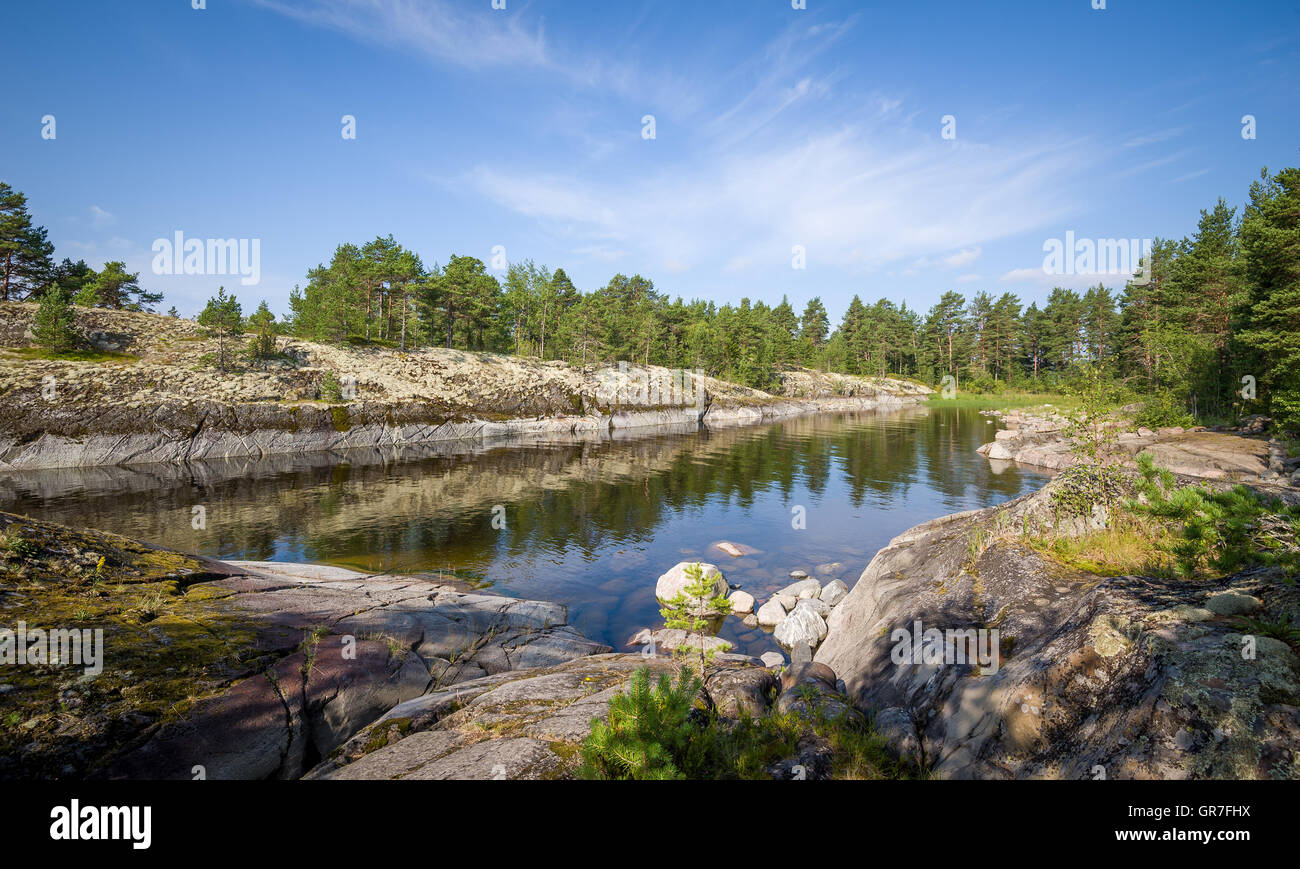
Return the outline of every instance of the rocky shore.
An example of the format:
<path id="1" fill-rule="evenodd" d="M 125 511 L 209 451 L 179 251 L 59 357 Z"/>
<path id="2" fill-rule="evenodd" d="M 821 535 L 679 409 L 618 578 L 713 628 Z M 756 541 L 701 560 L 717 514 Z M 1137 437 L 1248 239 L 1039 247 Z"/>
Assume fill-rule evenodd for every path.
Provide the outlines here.
<path id="1" fill-rule="evenodd" d="M 707 377 L 688 376 L 658 366 L 576 367 L 559 362 L 430 348 L 405 352 L 383 347 L 343 347 L 279 338 L 276 359 L 230 372 L 218 372 L 208 360 L 218 347 L 191 321 L 141 313 L 78 309 L 78 325 L 98 350 L 84 358 L 45 359 L 31 344 L 30 322 L 35 305 L 0 302 L 0 471 L 254 457 L 310 452 L 384 448 L 452 441 L 503 441 L 600 440 L 622 431 L 660 429 L 685 431 L 757 423 L 810 413 L 897 407 L 923 400 L 932 390 L 910 381 L 831 375 L 810 371 L 787 372 L 781 394 L 772 394 Z M 343 386 L 344 393 L 330 400 L 330 380 Z"/>
<path id="2" fill-rule="evenodd" d="M 673 673 L 680 665 L 669 652 L 618 654 L 574 630 L 562 605 L 482 593 L 453 577 L 370 575 L 328 566 L 261 562 L 222 562 L 159 549 L 114 535 L 73 529 L 0 513 L 0 629 L 22 631 L 26 661 L 6 662 L 0 687 L 8 714 L 0 733 L 0 778 L 180 779 L 489 778 L 572 778 L 582 741 L 636 668 Z M 747 656 L 722 654 L 710 668 L 701 702 L 729 717 L 789 709 L 823 693 L 834 704 L 835 676 L 809 662 L 776 669 Z M 70 657 L 35 656 L 39 635 L 102 630 L 97 667 L 81 667 L 86 646 Z M 771 770 L 774 777 L 792 777 L 801 757 L 822 778 L 829 769 L 829 747 L 814 740 Z"/>
<path id="3" fill-rule="evenodd" d="M 996 507 L 938 518 L 901 534 L 876 555 L 849 594 L 828 619 L 828 634 L 814 658 L 839 674 L 855 704 L 874 713 L 874 723 L 898 753 L 914 758 L 940 778 L 1300 778 L 1300 658 L 1286 626 L 1300 623 L 1300 591 L 1275 568 L 1256 567 L 1219 579 L 1195 580 L 1156 575 L 1110 575 L 1071 567 L 1034 544 L 1044 539 L 1068 539 L 1105 527 L 1105 514 L 1064 521 L 1054 494 L 1064 483 L 1056 479 L 1043 489 Z"/>
<path id="4" fill-rule="evenodd" d="M 1300 488 L 1300 458 L 1286 456 L 1281 440 L 1264 438 L 1260 417 L 1250 417 L 1235 431 L 1216 431 L 1201 427 L 1186 429 L 1177 426 L 1153 429 L 1113 424 L 1113 445 L 1128 467 L 1134 467 L 1133 459 L 1140 453 L 1149 452 L 1157 464 L 1184 478 L 1256 483 Z M 1014 462 L 1058 471 L 1077 463 L 1077 458 L 1066 432 L 1069 421 L 1059 413 L 1050 411 L 1028 412 L 1014 410 L 982 412 L 1001 421 L 1004 428 L 996 432 L 995 440 L 980 447 L 979 452 L 994 462 Z"/>

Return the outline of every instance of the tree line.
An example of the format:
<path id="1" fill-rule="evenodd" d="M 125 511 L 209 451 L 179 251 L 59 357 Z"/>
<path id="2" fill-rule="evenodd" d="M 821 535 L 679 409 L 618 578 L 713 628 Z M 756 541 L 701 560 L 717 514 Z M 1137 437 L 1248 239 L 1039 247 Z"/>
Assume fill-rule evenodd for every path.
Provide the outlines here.
<path id="1" fill-rule="evenodd" d="M 1101 283 L 1083 292 L 1055 287 L 1040 307 L 1009 292 L 946 293 L 925 312 L 882 298 L 870 305 L 855 294 L 834 330 L 820 297 L 796 311 L 785 296 L 776 306 L 744 298 L 737 305 L 669 297 L 643 276 L 617 274 L 602 287 L 582 292 L 565 272 L 526 261 L 509 264 L 500 278 L 476 257 L 452 254 L 445 264 L 428 264 L 389 235 L 361 244 L 343 243 L 290 294 L 290 315 L 277 324 L 263 302 L 254 322 L 244 319 L 232 296 L 213 297 L 201 318 L 225 330 L 255 331 L 265 352 L 270 331 L 326 342 L 376 344 L 405 350 L 429 346 L 519 354 L 587 366 L 626 361 L 703 370 L 714 376 L 766 390 L 778 385 L 780 372 L 796 365 L 849 374 L 910 377 L 936 386 L 947 376 L 962 390 L 991 391 L 1013 388 L 1053 391 L 1069 385 L 1084 371 L 1099 373 L 1147 402 L 1152 421 L 1227 419 L 1245 411 L 1269 412 L 1290 429 L 1300 429 L 1300 168 L 1262 172 L 1240 213 L 1221 199 L 1201 214 L 1194 234 L 1180 240 L 1156 239 L 1137 278 L 1116 289 Z M 0 254 L 3 258 L 3 297 L 38 298 L 55 288 L 79 304 L 146 310 L 162 296 L 144 291 L 121 263 L 108 263 L 100 273 L 70 260 L 56 266 L 43 228 L 33 226 L 22 195 L 0 183 Z"/>

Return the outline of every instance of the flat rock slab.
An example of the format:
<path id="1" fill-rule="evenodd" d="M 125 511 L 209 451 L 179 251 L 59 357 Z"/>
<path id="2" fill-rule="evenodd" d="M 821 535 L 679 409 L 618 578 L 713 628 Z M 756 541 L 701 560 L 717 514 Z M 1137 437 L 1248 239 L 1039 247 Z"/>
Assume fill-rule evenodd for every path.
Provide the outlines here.
<path id="1" fill-rule="evenodd" d="M 622 690 L 635 669 L 649 667 L 653 680 L 666 673 L 674 678 L 681 664 L 667 656 L 650 657 L 637 654 L 598 654 L 546 668 L 513 672 L 467 682 L 398 705 L 348 740 L 305 777 L 312 779 L 420 779 L 571 778 L 578 767 L 581 742 L 589 734 L 593 719 L 606 719 L 610 699 Z M 760 714 L 766 710 L 779 687 L 775 675 L 757 661 L 740 655 L 721 655 L 709 674 L 704 695 L 723 715 Z"/>
<path id="2" fill-rule="evenodd" d="M 249 626 L 252 642 L 274 663 L 200 700 L 175 719 L 158 724 L 134 750 L 104 766 L 99 775 L 109 778 L 190 779 L 198 766 L 208 779 L 295 778 L 384 714 L 405 709 L 403 716 L 431 721 L 477 694 L 447 688 L 460 682 L 557 665 L 590 655 L 609 653 L 609 647 L 587 639 L 567 624 L 567 610 L 561 605 L 464 591 L 428 579 L 369 575 L 329 566 L 249 562 L 232 564 L 220 578 L 188 586 L 187 593 L 204 595 Z M 469 756 L 441 769 L 441 778 L 479 769 L 479 761 Z M 518 768 L 529 755 L 521 744 L 507 767 Z M 580 729 L 571 721 L 550 734 L 557 739 Z"/>

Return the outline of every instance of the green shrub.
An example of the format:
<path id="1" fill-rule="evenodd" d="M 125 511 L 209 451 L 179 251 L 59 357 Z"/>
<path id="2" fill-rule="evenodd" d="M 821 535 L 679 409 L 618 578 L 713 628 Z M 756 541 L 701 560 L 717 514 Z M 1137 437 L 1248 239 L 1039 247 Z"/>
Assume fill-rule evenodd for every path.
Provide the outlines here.
<path id="1" fill-rule="evenodd" d="M 688 583 L 681 593 L 663 604 L 660 611 L 667 628 L 684 630 L 699 636 L 699 648 L 684 645 L 676 649 L 679 655 L 691 659 L 701 677 L 717 651 L 716 647 L 706 648 L 707 632 L 711 620 L 728 615 L 733 608 L 725 595 L 714 595 L 712 582 L 705 575 L 701 564 L 697 562 L 686 566 L 685 573 Z"/>
<path id="2" fill-rule="evenodd" d="M 63 289 L 55 285 L 45 292 L 41 299 L 33 320 L 32 333 L 37 343 L 53 351 L 65 351 L 73 349 L 79 345 L 82 339 L 75 326 L 75 313 Z"/>
<path id="3" fill-rule="evenodd" d="M 1159 389 L 1143 398 L 1141 410 L 1136 414 L 1134 421 L 1135 425 L 1151 428 L 1170 427 L 1176 426 L 1189 427 L 1196 425 L 1196 420 L 1177 399 L 1170 390 Z"/>
<path id="4" fill-rule="evenodd" d="M 333 372 L 326 371 L 321 380 L 320 392 L 321 399 L 325 401 L 334 402 L 338 402 L 342 400 L 342 395 L 341 386 L 337 378 Z"/>
<path id="5" fill-rule="evenodd" d="M 1223 573 L 1230 573 L 1255 565 L 1276 565 L 1282 567 L 1287 583 L 1300 575 L 1300 507 L 1287 506 L 1277 498 L 1266 498 L 1241 485 L 1220 493 L 1200 486 L 1179 487 L 1169 469 L 1157 468 L 1150 453 L 1143 452 L 1137 459 L 1140 475 L 1137 485 L 1139 499 L 1130 501 L 1128 506 L 1135 512 L 1182 522 L 1181 538 L 1168 549 L 1177 559 L 1179 572 L 1190 578 L 1207 566 Z"/>
<path id="6" fill-rule="evenodd" d="M 704 780 L 770 779 L 769 768 L 776 762 L 796 756 L 800 740 L 812 733 L 827 740 L 832 751 L 832 778 L 873 779 L 916 777 L 922 772 L 913 763 L 893 757 L 883 737 L 854 716 L 831 716 L 813 698 L 811 715 L 769 713 L 759 718 L 724 719 L 698 702 L 702 688 L 701 680 L 687 668 L 682 669 L 675 684 L 666 673 L 652 687 L 648 668 L 636 670 L 625 690 L 611 698 L 608 723 L 597 719 L 581 750 L 583 763 L 578 775 L 590 779 L 681 779 Z"/>
<path id="7" fill-rule="evenodd" d="M 656 685 L 651 687 L 649 668 L 640 668 L 634 673 L 625 690 L 610 698 L 608 722 L 595 720 L 582 748 L 583 767 L 580 774 L 583 778 L 648 780 L 688 778 L 691 772 L 698 771 L 700 754 L 706 749 L 698 716 L 693 716 L 695 701 L 703 687 L 702 680 L 686 668 L 681 669 L 675 684 L 667 673 L 661 675 Z"/>

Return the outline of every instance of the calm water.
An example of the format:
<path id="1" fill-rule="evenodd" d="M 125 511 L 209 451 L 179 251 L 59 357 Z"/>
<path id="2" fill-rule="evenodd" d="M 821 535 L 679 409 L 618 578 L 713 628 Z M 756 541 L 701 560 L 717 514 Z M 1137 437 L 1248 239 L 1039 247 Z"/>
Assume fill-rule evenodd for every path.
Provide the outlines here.
<path id="1" fill-rule="evenodd" d="M 999 503 L 1041 485 L 1047 475 L 1018 468 L 995 469 L 975 451 L 996 429 L 973 409 L 919 408 L 878 414 L 860 413 L 797 418 L 772 425 L 623 440 L 481 450 L 454 443 L 400 452 L 278 457 L 264 460 L 20 473 L 0 478 L 0 509 L 67 524 L 105 529 L 174 548 L 227 559 L 327 562 L 373 571 L 451 571 L 482 580 L 503 594 L 564 602 L 580 630 L 619 649 L 641 627 L 661 625 L 652 589 L 658 575 L 680 560 L 710 560 L 760 601 L 787 583 L 793 568 L 852 585 L 873 555 L 895 535 L 930 517 Z M 720 634 L 751 655 L 777 647 L 769 634 L 729 617 Z M 727 539 L 758 551 L 733 559 L 711 546 Z M 192 506 L 206 507 L 206 530 L 191 528 Z M 795 507 L 802 507 L 806 528 L 792 528 Z M 838 562 L 829 572 L 813 573 L 817 566 Z"/>

